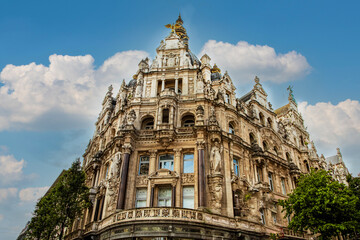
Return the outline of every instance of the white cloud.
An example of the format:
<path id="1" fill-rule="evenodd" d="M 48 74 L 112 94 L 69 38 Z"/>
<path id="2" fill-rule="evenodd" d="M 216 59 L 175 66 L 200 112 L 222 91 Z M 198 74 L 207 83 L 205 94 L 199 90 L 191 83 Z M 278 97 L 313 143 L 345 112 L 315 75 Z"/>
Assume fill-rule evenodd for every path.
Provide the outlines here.
<path id="1" fill-rule="evenodd" d="M 19 195 L 21 202 L 34 202 L 36 201 L 44 195 L 49 188 L 48 186 L 44 187 L 41 187 L 27 188 L 20 190 Z"/>
<path id="2" fill-rule="evenodd" d="M 17 188 L 4 188 L 0 189 L 0 202 L 1 202 L 10 198 L 16 197 L 17 196 L 17 192 L 18 192 Z"/>
<path id="3" fill-rule="evenodd" d="M 93 121 L 94 117 L 98 114 L 101 100 L 104 96 L 108 85 L 113 84 L 120 86 L 122 77 L 128 79 L 136 72 L 137 65 L 141 59 L 148 56 L 147 52 L 139 51 L 124 51 L 116 54 L 105 61 L 99 69 L 95 69 L 93 56 L 88 55 L 82 56 L 52 55 L 49 57 L 50 65 L 46 66 L 39 64 L 31 63 L 27 65 L 17 66 L 9 64 L 0 72 L 0 80 L 5 85 L 0 88 L 0 97 L 1 101 L 0 110 L 0 131 L 6 129 L 57 129 L 61 128 L 66 129 L 73 129 L 82 126 L 89 121 Z"/>
<path id="4" fill-rule="evenodd" d="M 311 68 L 305 57 L 295 51 L 291 51 L 285 54 L 280 54 L 276 53 L 275 49 L 266 45 L 252 45 L 244 41 L 240 41 L 235 45 L 220 41 L 210 40 L 202 47 L 201 56 L 205 53 L 209 55 L 213 63 L 216 63 L 223 71 L 227 70 L 235 83 L 251 83 L 255 75 L 259 76 L 262 81 L 270 81 L 279 83 L 297 79 L 309 73 Z"/>
<path id="5" fill-rule="evenodd" d="M 3 185 L 11 183 L 15 181 L 21 180 L 23 177 L 23 169 L 25 165 L 25 162 L 22 158 L 20 161 L 16 160 L 14 156 L 10 155 L 5 155 L 1 156 L 0 154 L 0 184 L 4 184 Z"/>
<path id="6" fill-rule="evenodd" d="M 324 153 L 325 156 L 336 155 L 336 147 L 340 147 L 345 163 L 351 172 L 357 175 L 360 171 L 360 166 L 359 162 L 360 158 L 360 154 L 358 150 L 360 139 L 360 105 L 359 101 L 348 99 L 339 103 L 336 106 L 329 102 L 328 103 L 320 102 L 314 105 L 311 105 L 306 102 L 299 103 L 299 110 L 302 114 L 309 131 L 316 144 L 320 153 Z"/>

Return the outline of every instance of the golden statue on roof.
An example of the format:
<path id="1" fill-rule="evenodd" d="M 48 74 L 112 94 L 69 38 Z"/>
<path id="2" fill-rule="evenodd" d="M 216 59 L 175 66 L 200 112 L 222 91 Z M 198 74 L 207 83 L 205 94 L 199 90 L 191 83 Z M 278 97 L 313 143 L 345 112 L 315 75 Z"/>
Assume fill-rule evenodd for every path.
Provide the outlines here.
<path id="1" fill-rule="evenodd" d="M 174 32 L 179 36 L 181 40 L 183 40 L 184 43 L 187 47 L 188 45 L 188 40 L 189 38 L 186 32 L 186 30 L 183 26 L 183 21 L 180 14 L 179 15 L 179 16 L 175 23 L 173 24 L 169 24 L 165 25 L 166 28 L 170 28 L 172 32 Z"/>

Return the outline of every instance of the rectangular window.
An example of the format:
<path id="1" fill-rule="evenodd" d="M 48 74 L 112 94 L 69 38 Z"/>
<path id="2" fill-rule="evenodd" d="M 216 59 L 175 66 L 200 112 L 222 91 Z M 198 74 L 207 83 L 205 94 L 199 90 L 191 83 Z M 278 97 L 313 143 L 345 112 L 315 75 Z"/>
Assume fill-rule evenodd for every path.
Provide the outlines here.
<path id="1" fill-rule="evenodd" d="M 138 188 L 136 191 L 136 202 L 135 207 L 137 208 L 146 207 L 147 190 L 147 188 Z"/>
<path id="2" fill-rule="evenodd" d="M 273 180 L 272 175 L 273 177 L 272 173 L 269 172 L 268 174 L 269 182 L 269 187 L 272 192 L 274 189 L 273 184 Z"/>
<path id="3" fill-rule="evenodd" d="M 277 222 L 277 218 L 276 213 L 272 213 L 272 215 L 273 223 L 276 224 Z"/>
<path id="4" fill-rule="evenodd" d="M 105 177 L 105 179 L 108 179 L 109 165 L 108 163 L 106 166 Z"/>
<path id="5" fill-rule="evenodd" d="M 183 172 L 186 173 L 194 173 L 194 154 L 184 154 L 183 159 Z"/>
<path id="6" fill-rule="evenodd" d="M 149 169 L 149 156 L 140 156 L 139 169 L 139 175 L 148 175 Z"/>
<path id="7" fill-rule="evenodd" d="M 264 209 L 260 209 L 261 220 L 262 224 L 265 224 L 266 223 L 265 218 Z"/>
<path id="8" fill-rule="evenodd" d="M 174 155 L 170 154 L 163 154 L 165 155 L 160 155 L 159 158 L 159 169 L 168 169 L 172 171 L 173 171 L 174 163 Z"/>
<path id="9" fill-rule="evenodd" d="M 172 192 L 171 188 L 159 188 L 158 195 L 158 207 L 171 207 L 172 193 Z"/>
<path id="10" fill-rule="evenodd" d="M 183 208 L 189 208 L 193 209 L 194 207 L 194 187 L 192 186 L 184 186 L 183 189 Z"/>
<path id="11" fill-rule="evenodd" d="M 233 164 L 234 174 L 239 177 L 240 176 L 239 161 L 237 159 L 233 159 Z"/>
<path id="12" fill-rule="evenodd" d="M 286 194 L 285 179 L 283 178 L 281 178 L 281 184 L 282 190 L 282 194 L 286 195 Z"/>
<path id="13" fill-rule="evenodd" d="M 262 180 L 262 169 L 258 166 L 256 166 L 256 171 L 258 183 L 259 182 L 263 181 Z"/>

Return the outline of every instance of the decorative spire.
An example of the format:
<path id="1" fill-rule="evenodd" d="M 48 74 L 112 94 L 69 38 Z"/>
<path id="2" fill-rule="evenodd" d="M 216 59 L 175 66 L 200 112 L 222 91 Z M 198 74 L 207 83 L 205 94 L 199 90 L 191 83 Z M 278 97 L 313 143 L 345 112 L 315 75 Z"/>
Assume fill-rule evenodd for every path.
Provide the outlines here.
<path id="1" fill-rule="evenodd" d="M 295 103 L 296 106 L 297 104 L 297 103 L 293 94 L 293 87 L 289 85 L 289 87 L 287 89 L 289 92 L 288 100 Z"/>

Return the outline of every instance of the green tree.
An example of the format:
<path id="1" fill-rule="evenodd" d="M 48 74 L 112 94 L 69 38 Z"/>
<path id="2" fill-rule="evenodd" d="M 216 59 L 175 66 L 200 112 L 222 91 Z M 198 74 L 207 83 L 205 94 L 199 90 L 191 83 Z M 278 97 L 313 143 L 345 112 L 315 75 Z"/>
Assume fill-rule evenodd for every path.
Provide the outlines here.
<path id="1" fill-rule="evenodd" d="M 28 234 L 28 239 L 57 239 L 62 240 L 65 227 L 71 227 L 72 224 L 76 217 L 81 215 L 84 209 L 90 206 L 89 195 L 89 190 L 85 184 L 85 173 L 82 171 L 79 158 L 73 162 L 71 167 L 62 173 L 48 192 L 37 204 L 34 213 L 34 215 L 29 225 Z"/>
<path id="2" fill-rule="evenodd" d="M 279 205 L 283 207 L 286 212 L 286 217 L 291 216 L 291 220 L 288 227 L 296 231 L 310 230 L 311 232 L 320 234 L 319 239 L 330 239 L 332 236 L 343 235 L 354 232 L 359 224 L 356 209 L 359 199 L 347 186 L 336 181 L 324 170 L 315 171 L 313 168 L 310 173 L 306 175 L 302 175 L 299 179 L 297 188 L 290 194 L 288 199 L 279 202 Z"/>

